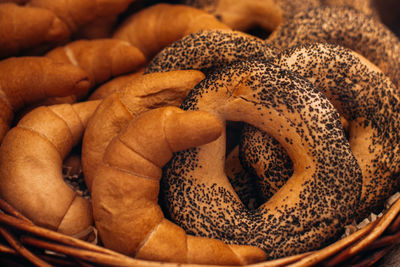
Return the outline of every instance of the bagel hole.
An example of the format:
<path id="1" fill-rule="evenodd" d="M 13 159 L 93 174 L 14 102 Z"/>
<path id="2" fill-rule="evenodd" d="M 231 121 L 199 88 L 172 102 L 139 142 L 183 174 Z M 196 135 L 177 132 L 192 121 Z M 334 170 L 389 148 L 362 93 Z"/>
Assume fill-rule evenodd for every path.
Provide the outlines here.
<path id="1" fill-rule="evenodd" d="M 239 159 L 239 152 L 238 147 L 240 143 L 240 140 L 245 123 L 241 122 L 227 121 L 226 132 L 226 153 L 225 172 L 228 178 L 228 179 L 239 198 L 246 207 L 250 210 L 256 209 L 265 202 L 265 199 L 257 184 L 257 177 L 245 171 Z"/>
<path id="2" fill-rule="evenodd" d="M 244 174 L 249 182 L 254 187 L 253 191 L 257 201 L 256 202 L 255 208 L 269 200 L 276 192 L 282 188 L 294 173 L 293 161 L 291 159 L 283 146 L 275 139 L 263 131 L 251 125 L 246 125 L 243 129 L 239 146 L 239 157 L 243 170 Z M 271 143 L 271 146 L 266 145 Z"/>

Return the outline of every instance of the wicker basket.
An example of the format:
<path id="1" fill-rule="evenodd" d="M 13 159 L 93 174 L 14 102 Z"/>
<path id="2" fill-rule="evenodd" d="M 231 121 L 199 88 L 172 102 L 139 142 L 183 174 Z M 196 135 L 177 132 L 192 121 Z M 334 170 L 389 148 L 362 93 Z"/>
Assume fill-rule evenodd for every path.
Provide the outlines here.
<path id="1" fill-rule="evenodd" d="M 41 266 L 133 266 L 156 267 L 192 267 L 196 265 L 153 262 L 134 259 L 96 245 L 34 225 L 31 221 L 22 215 L 7 203 L 0 199 L 0 233 L 2 237 L 0 241 L 0 266 L 28 266 L 32 265 Z M 400 198 L 378 219 L 350 235 L 320 250 L 303 254 L 266 262 L 250 265 L 254 267 L 291 266 L 370 266 L 381 258 L 395 246 L 400 240 Z"/>

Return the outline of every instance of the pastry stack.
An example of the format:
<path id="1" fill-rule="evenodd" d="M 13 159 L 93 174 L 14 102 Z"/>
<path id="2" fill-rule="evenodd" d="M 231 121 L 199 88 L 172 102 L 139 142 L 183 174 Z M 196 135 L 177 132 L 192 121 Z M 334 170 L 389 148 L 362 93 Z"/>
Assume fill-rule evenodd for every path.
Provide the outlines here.
<path id="1" fill-rule="evenodd" d="M 0 2 L 0 84 L 2 107 L 0 111 L 0 196 L 25 223 L 83 242 L 93 242 L 97 246 L 135 259 L 134 264 L 153 264 L 169 262 L 175 264 L 244 265 L 266 262 L 281 264 L 295 262 L 309 266 L 328 258 L 370 231 L 377 238 L 396 216 L 400 203 L 355 234 L 342 238 L 349 225 L 357 225 L 372 213 L 378 214 L 384 210 L 386 201 L 399 190 L 400 156 L 400 40 L 382 20 L 382 11 L 373 1 L 319 0 L 298 1 L 280 0 L 245 1 L 235 0 L 206 1 L 186 0 L 164 3 L 160 1 L 102 1 L 98 0 L 72 1 L 25 0 Z M 73 175 L 84 188 L 77 188 L 66 182 Z"/>

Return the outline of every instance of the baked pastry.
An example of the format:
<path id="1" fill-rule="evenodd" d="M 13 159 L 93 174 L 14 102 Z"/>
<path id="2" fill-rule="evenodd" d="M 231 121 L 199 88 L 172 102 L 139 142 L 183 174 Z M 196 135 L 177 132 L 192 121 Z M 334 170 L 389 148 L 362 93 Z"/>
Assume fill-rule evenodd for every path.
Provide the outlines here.
<path id="1" fill-rule="evenodd" d="M 399 58 L 400 52 L 400 40 L 395 34 L 377 19 L 350 8 L 342 7 L 321 7 L 302 12 L 297 14 L 283 23 L 270 35 L 266 41 L 274 47 L 280 50 L 307 43 L 323 42 L 334 43 L 351 49 L 362 55 L 382 70 L 387 76 L 391 78 L 395 85 L 399 88 L 400 72 L 400 62 Z"/>
<path id="2" fill-rule="evenodd" d="M 0 148 L 0 194 L 2 198 L 39 226 L 45 227 L 69 235 L 78 235 L 92 225 L 92 209 L 89 200 L 81 197 L 64 182 L 62 174 L 62 166 L 63 160 L 74 146 L 80 141 L 85 127 L 89 118 L 93 113 L 100 101 L 78 103 L 73 105 L 66 104 L 47 107 L 40 107 L 30 112 L 21 119 L 16 127 L 7 132 Z"/>
<path id="3" fill-rule="evenodd" d="M 204 78 L 204 74 L 199 71 L 188 70 L 186 71 L 174 71 L 163 73 L 157 73 L 139 76 L 120 90 L 112 94 L 105 98 L 91 119 L 85 131 L 82 147 L 82 161 L 85 180 L 89 190 L 91 190 L 91 185 L 96 176 L 96 171 L 103 157 L 106 148 L 110 141 L 134 118 L 145 111 L 158 107 L 167 106 L 179 106 L 190 90 L 200 81 Z"/>
<path id="4" fill-rule="evenodd" d="M 182 5 L 175 5 L 162 3 L 151 6 L 133 14 L 122 23 L 116 30 L 113 36 L 115 38 L 124 40 L 137 47 L 142 51 L 149 60 L 158 52 L 168 45 L 186 35 L 206 29 L 229 29 L 229 27 L 219 21 L 213 16 L 201 10 Z"/>
<path id="5" fill-rule="evenodd" d="M 165 169 L 162 181 L 162 200 L 171 219 L 178 224 L 188 233 L 199 236 L 217 238 L 229 244 L 244 244 L 256 246 L 263 249 L 271 259 L 317 249 L 339 237 L 344 226 L 353 220 L 360 201 L 362 182 L 362 172 L 352 153 L 341 124 L 339 115 L 327 98 L 323 95 L 310 83 L 300 76 L 274 65 L 254 60 L 235 63 L 215 71 L 192 90 L 181 106 L 184 110 L 197 110 L 209 112 L 218 118 L 223 126 L 226 121 L 243 121 L 267 132 L 282 144 L 294 163 L 294 174 L 274 196 L 255 210 L 249 211 L 238 198 L 224 172 L 225 146 L 225 132 L 217 140 L 199 147 L 176 153 Z"/>
<path id="6" fill-rule="evenodd" d="M 64 1 L 42 0 L 31 0 L 26 4 L 29 6 L 36 7 L 48 10 L 52 12 L 65 23 L 67 24 L 71 33 L 77 32 L 81 27 L 101 18 L 117 15 L 123 12 L 134 0 L 103 1 L 99 0 L 82 0 Z"/>
<path id="7" fill-rule="evenodd" d="M 322 93 L 326 94 L 338 111 L 349 123 L 348 137 L 351 149 L 362 170 L 363 176 L 363 188 L 361 198 L 362 205 L 358 209 L 358 219 L 362 219 L 371 212 L 379 213 L 386 199 L 396 192 L 400 182 L 397 178 L 399 173 L 397 151 L 400 137 L 397 130 L 399 120 L 398 116 L 400 107 L 398 89 L 382 71 L 363 57 L 348 49 L 333 44 L 310 44 L 288 49 L 270 61 L 284 69 L 294 71 L 314 84 Z M 259 135 L 258 139 L 251 137 L 255 135 L 255 130 L 249 130 L 242 142 L 254 149 L 246 149 L 246 153 L 242 154 L 242 159 L 260 173 L 267 172 L 265 166 L 274 165 L 273 158 L 268 154 L 255 154 L 260 146 L 267 143 L 271 150 L 277 145 L 265 135 Z"/>
<path id="8" fill-rule="evenodd" d="M 213 15 L 234 30 L 247 31 L 253 28 L 259 27 L 267 31 L 272 32 L 281 24 L 285 22 L 289 18 L 301 12 L 306 12 L 310 9 L 322 6 L 331 6 L 348 7 L 362 12 L 368 16 L 374 16 L 378 18 L 378 12 L 372 0 L 308 0 L 304 1 L 294 0 L 249 0 L 245 1 L 237 0 L 184 0 L 183 3 L 203 10 Z"/>
<path id="9" fill-rule="evenodd" d="M 75 65 L 85 70 L 89 77 L 92 87 L 103 83 L 111 78 L 122 74 L 126 74 L 137 70 L 145 64 L 146 60 L 142 52 L 137 48 L 124 41 L 113 39 L 97 39 L 93 40 L 81 40 L 70 42 L 64 46 L 58 47 L 48 52 L 45 56 L 51 58 L 56 61 Z"/>
<path id="10" fill-rule="evenodd" d="M 142 52 L 137 48 L 124 41 L 113 39 L 97 39 L 95 40 L 78 40 L 56 48 L 45 54 L 45 56 L 61 63 L 72 64 L 84 70 L 88 75 L 91 89 L 105 82 L 111 78 L 122 74 L 126 74 L 137 70 L 146 64 L 146 60 Z M 66 103 L 72 103 L 86 98 L 89 92 L 85 92 L 84 94 L 72 95 L 62 98 L 52 98 L 48 99 L 38 104 L 43 105 Z"/>
<path id="11" fill-rule="evenodd" d="M 232 245 L 227 245 L 220 241 L 188 235 L 181 228 L 165 218 L 158 202 L 159 183 L 161 176 L 161 168 L 171 157 L 173 152 L 206 143 L 215 139 L 219 136 L 222 127 L 218 120 L 208 113 L 199 111 L 191 112 L 185 112 L 175 107 L 165 107 L 146 112 L 136 118 L 116 137 L 109 144 L 92 185 L 92 192 L 94 219 L 101 238 L 105 246 L 117 251 L 143 259 L 171 262 L 201 264 L 247 264 L 261 261 L 265 259 L 265 253 L 260 249 L 252 247 Z"/>
<path id="12" fill-rule="evenodd" d="M 321 0 L 321 4 L 323 5 L 334 6 L 345 7 L 349 7 L 359 11 L 363 13 L 368 16 L 375 16 L 378 20 L 379 16 L 379 12 L 378 11 L 374 0 Z"/>
<path id="13" fill-rule="evenodd" d="M 50 96 L 66 96 L 74 93 L 81 94 L 87 93 L 89 89 L 89 79 L 86 73 L 81 69 L 70 64 L 58 63 L 51 59 L 43 57 L 21 57 L 15 58 L 11 57 L 0 61 L 0 89 L 1 95 L 0 100 L 1 104 L 0 113 L 0 140 L 3 138 L 11 123 L 15 113 L 24 107 Z"/>
<path id="14" fill-rule="evenodd" d="M 53 13 L 45 9 L 25 6 L 20 6 L 13 3 L 0 3 L 0 58 L 4 58 L 26 52 L 33 47 L 41 46 L 56 45 L 67 41 L 71 35 L 67 25 Z"/>
<path id="15" fill-rule="evenodd" d="M 107 20 L 111 17 L 114 17 L 123 12 L 133 0 L 104 1 L 90 0 L 56 1 L 48 0 L 32 0 L 28 1 L 12 1 L 22 5 L 18 5 L 15 3 L 0 3 L 0 58 L 21 55 L 41 55 L 48 50 L 58 45 L 64 44 L 70 40 L 72 35 L 80 30 L 87 25 L 99 20 Z"/>
<path id="16" fill-rule="evenodd" d="M 142 68 L 137 71 L 129 74 L 121 75 L 112 79 L 109 81 L 96 88 L 94 92 L 90 94 L 89 99 L 90 100 L 104 99 L 105 98 L 113 93 L 122 89 L 130 83 L 137 79 L 139 76 L 143 75 L 144 69 Z"/>
<path id="17" fill-rule="evenodd" d="M 166 47 L 161 51 L 147 64 L 145 73 L 158 72 L 162 72 L 174 70 L 191 69 L 200 70 L 206 73 L 210 70 L 224 66 L 235 61 L 246 60 L 250 58 L 258 58 L 266 60 L 275 55 L 273 48 L 268 45 L 261 39 L 238 31 L 215 29 L 199 31 L 198 32 L 185 36 Z"/>
<path id="18" fill-rule="evenodd" d="M 249 30 L 250 28 L 258 26 L 267 30 L 272 31 L 279 25 L 289 17 L 302 11 L 315 7 L 320 6 L 320 0 L 305 0 L 301 1 L 293 0 L 249 0 L 245 1 L 237 0 L 185 0 L 184 3 L 206 11 L 219 19 L 224 23 L 233 29 L 243 31 Z"/>

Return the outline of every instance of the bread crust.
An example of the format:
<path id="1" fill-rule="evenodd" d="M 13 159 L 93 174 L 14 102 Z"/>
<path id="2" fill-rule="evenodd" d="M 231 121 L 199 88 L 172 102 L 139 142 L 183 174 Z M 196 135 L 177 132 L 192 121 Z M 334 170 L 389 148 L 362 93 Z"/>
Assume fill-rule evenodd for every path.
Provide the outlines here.
<path id="1" fill-rule="evenodd" d="M 34 7 L 20 6 L 13 3 L 0 3 L 0 58 L 4 58 L 21 54 L 26 52 L 33 47 L 60 44 L 68 40 L 70 36 L 70 32 L 66 24 L 50 11 L 43 9 Z"/>
<path id="2" fill-rule="evenodd" d="M 314 44 L 301 46 L 283 52 L 276 58 L 275 63 L 280 65 L 284 69 L 289 69 L 309 79 L 325 94 L 348 123 L 348 132 L 350 146 L 363 172 L 363 188 L 361 201 L 362 205 L 359 209 L 359 219 L 368 215 L 371 211 L 377 212 L 388 197 L 396 192 L 400 180 L 392 178 L 399 172 L 396 153 L 399 137 L 396 129 L 398 125 L 399 104 L 400 96 L 397 87 L 383 71 L 364 57 L 353 51 L 336 45 L 324 44 Z M 291 60 L 295 57 L 305 59 L 296 63 Z M 333 70 L 333 76 L 326 75 L 328 69 Z M 312 68 L 308 67 L 312 60 L 316 64 Z M 386 128 L 385 133 L 380 130 Z"/>
<path id="3" fill-rule="evenodd" d="M 58 63 L 51 59 L 43 57 L 22 57 L 14 58 L 12 57 L 7 59 L 0 61 L 0 100 L 2 103 L 0 110 L 0 115 L 2 123 L 1 127 L 3 130 L 0 134 L 0 140 L 2 139 L 11 122 L 15 113 L 28 105 L 44 99 L 50 96 L 66 96 L 72 93 L 76 93 L 81 94 L 88 91 L 89 87 L 88 75 L 81 69 L 69 64 Z"/>
<path id="4" fill-rule="evenodd" d="M 280 50 L 283 50 L 303 44 L 321 42 L 334 43 L 353 50 L 366 58 L 381 69 L 393 82 L 398 88 L 400 84 L 399 58 L 400 50 L 400 40 L 393 32 L 375 17 L 368 16 L 359 11 L 347 7 L 329 6 L 325 6 L 298 13 L 281 24 L 265 41 Z"/>
<path id="5" fill-rule="evenodd" d="M 220 19 L 221 21 L 235 30 L 246 31 L 254 27 L 260 27 L 268 31 L 272 31 L 286 19 L 300 11 L 306 10 L 315 7 L 320 6 L 320 1 L 318 0 L 295 1 L 291 0 L 266 0 L 262 1 L 254 0 L 243 1 L 237 0 L 214 0 L 210 1 L 206 0 L 185 0 L 185 3 L 195 7 L 206 11 Z"/>
<path id="6" fill-rule="evenodd" d="M 92 217 L 91 206 L 88 199 L 84 199 L 76 194 L 64 181 L 62 175 L 62 161 L 80 140 L 89 117 L 98 105 L 100 101 L 92 101 L 73 106 L 67 104 L 48 107 L 40 107 L 30 112 L 21 119 L 16 127 L 12 128 L 6 135 L 0 148 L 0 193 L 3 198 L 35 223 L 41 226 L 62 232 L 69 235 L 75 235 L 87 229 L 92 223 Z"/>
<path id="7" fill-rule="evenodd" d="M 94 216 L 97 228 L 105 246 L 129 255 L 133 255 L 137 258 L 169 262 L 207 264 L 245 264 L 261 261 L 265 258 L 264 252 L 260 249 L 249 247 L 234 248 L 217 240 L 189 236 L 180 227 L 165 219 L 158 202 L 159 181 L 162 175 L 148 175 L 128 167 L 136 164 L 141 167 L 144 160 L 153 163 L 158 167 L 161 174 L 161 169 L 171 157 L 173 152 L 202 144 L 217 138 L 222 129 L 219 121 L 209 114 L 204 112 L 185 112 L 175 107 L 166 107 L 151 110 L 142 114 L 135 119 L 109 144 L 103 161 L 100 165 L 92 186 L 93 206 Z M 122 154 L 107 155 L 119 149 L 113 146 L 122 144 L 133 153 L 140 155 L 143 158 L 138 161 L 130 157 L 128 161 Z M 117 162 L 107 160 L 116 157 L 123 157 Z"/>
<path id="8" fill-rule="evenodd" d="M 74 0 L 70 1 L 62 0 L 58 1 L 46 0 L 30 0 L 28 4 L 30 6 L 45 9 L 51 11 L 65 23 L 67 24 L 71 32 L 77 32 L 81 26 L 86 25 L 100 18 L 119 14 L 125 10 L 133 0 L 102 1 L 100 0 Z"/>
<path id="9" fill-rule="evenodd" d="M 257 209 L 252 211 L 247 210 L 236 195 L 224 172 L 225 132 L 217 140 L 199 147 L 176 153 L 172 160 L 164 170 L 162 189 L 162 201 L 167 207 L 168 215 L 187 232 L 200 236 L 217 238 L 231 244 L 244 244 L 257 246 L 265 250 L 269 259 L 291 255 L 320 248 L 331 240 L 340 236 L 342 227 L 353 220 L 360 200 L 362 183 L 362 174 L 341 126 L 339 115 L 329 101 L 306 80 L 288 71 L 282 70 L 279 66 L 257 61 L 249 61 L 236 63 L 216 71 L 203 80 L 187 97 L 181 107 L 186 110 L 200 110 L 210 112 L 218 118 L 223 125 L 227 121 L 243 121 L 253 125 L 269 133 L 282 144 L 294 163 L 294 174 L 276 194 Z"/>
<path id="10" fill-rule="evenodd" d="M 205 29 L 229 29 L 229 27 L 219 21 L 213 16 L 205 12 L 188 6 L 180 5 L 172 5 L 171 4 L 156 4 L 134 14 L 125 20 L 122 25 L 117 28 L 112 38 L 122 39 L 139 48 L 145 55 L 148 60 L 159 51 L 166 46 L 186 35 Z"/>
<path id="11" fill-rule="evenodd" d="M 301 45 L 284 51 L 271 61 L 283 69 L 291 70 L 308 79 L 322 92 L 327 96 L 342 116 L 348 123 L 348 129 L 347 133 L 352 151 L 361 167 L 363 175 L 363 186 L 361 198 L 361 205 L 358 209 L 357 221 L 369 216 L 370 212 L 379 213 L 386 199 L 396 192 L 400 181 L 394 178 L 399 171 L 396 166 L 398 160 L 396 154 L 399 137 L 396 130 L 385 130 L 385 134 L 380 129 L 396 129 L 398 120 L 399 96 L 398 89 L 380 69 L 362 56 L 348 49 L 335 45 L 322 43 L 318 44 Z M 271 194 L 275 191 L 270 188 L 277 184 L 280 189 L 290 176 L 285 166 L 292 164 L 285 151 L 271 137 L 251 126 L 246 126 L 242 137 L 241 158 L 244 166 L 259 174 L 261 187 Z M 278 171 L 271 175 L 270 169 Z M 260 154 L 259 146 L 263 147 Z"/>
<path id="12" fill-rule="evenodd" d="M 233 62 L 248 60 L 254 58 L 266 60 L 276 55 L 274 49 L 267 44 L 261 39 L 244 33 L 239 31 L 235 31 L 227 29 L 207 29 L 186 36 L 176 41 L 172 44 L 166 47 L 155 56 L 146 66 L 145 73 L 160 72 L 164 72 L 174 70 L 191 69 L 200 70 L 206 73 L 216 68 L 220 68 Z"/>
<path id="13" fill-rule="evenodd" d="M 92 87 L 103 83 L 113 77 L 135 71 L 145 64 L 145 58 L 138 48 L 130 45 L 124 41 L 113 39 L 97 39 L 95 40 L 80 40 L 71 42 L 64 46 L 56 48 L 48 52 L 45 56 L 53 59 L 58 62 L 72 64 L 81 68 L 85 71 L 89 77 Z"/>
<path id="14" fill-rule="evenodd" d="M 90 95 L 88 99 L 90 100 L 94 100 L 103 99 L 115 92 L 120 90 L 122 89 L 131 82 L 135 80 L 138 76 L 143 75 L 144 69 L 142 68 L 132 73 L 124 75 L 121 75 L 112 79 L 111 80 L 96 88 L 94 92 Z"/>
<path id="15" fill-rule="evenodd" d="M 108 96 L 102 103 L 90 121 L 84 135 L 82 150 L 82 160 L 86 183 L 90 191 L 92 182 L 95 178 L 95 174 L 97 167 L 103 156 L 106 148 L 109 143 L 127 124 L 131 120 L 145 111 L 158 107 L 169 105 L 173 105 L 178 106 L 190 90 L 199 82 L 204 78 L 204 74 L 199 71 L 192 71 L 188 70 L 163 73 L 157 73 L 145 75 L 139 75 L 122 89 Z"/>
<path id="16" fill-rule="evenodd" d="M 378 17 L 378 13 L 372 0 L 308 0 L 304 1 L 288 0 L 249 0 L 245 1 L 237 0 L 185 0 L 184 3 L 212 14 L 234 30 L 246 31 L 255 27 L 260 27 L 266 31 L 272 32 L 281 24 L 291 17 L 298 13 L 322 6 L 330 6 L 349 7 L 364 13 L 368 16 L 373 16 Z"/>

